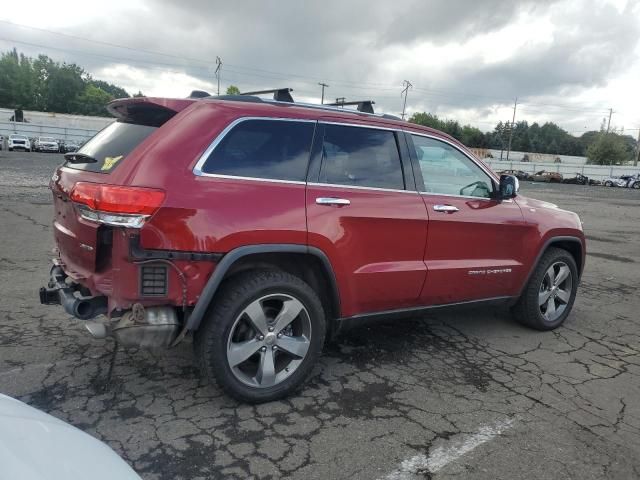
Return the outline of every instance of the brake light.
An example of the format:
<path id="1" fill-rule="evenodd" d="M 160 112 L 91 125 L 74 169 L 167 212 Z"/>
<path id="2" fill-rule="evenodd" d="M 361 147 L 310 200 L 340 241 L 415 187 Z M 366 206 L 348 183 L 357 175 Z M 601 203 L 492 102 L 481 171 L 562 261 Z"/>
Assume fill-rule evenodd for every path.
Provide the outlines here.
<path id="1" fill-rule="evenodd" d="M 116 226 L 126 226 L 136 228 L 140 228 L 146 219 L 156 211 L 164 201 L 165 195 L 164 191 L 157 189 L 142 187 L 133 187 L 83 182 L 77 182 L 70 195 L 71 200 L 77 204 L 82 217 L 88 220 Z"/>

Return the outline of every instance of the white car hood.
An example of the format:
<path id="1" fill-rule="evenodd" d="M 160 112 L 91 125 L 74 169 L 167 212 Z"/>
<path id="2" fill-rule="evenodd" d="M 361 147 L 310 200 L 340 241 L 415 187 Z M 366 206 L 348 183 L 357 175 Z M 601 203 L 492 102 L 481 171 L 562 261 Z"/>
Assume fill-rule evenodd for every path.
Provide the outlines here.
<path id="1" fill-rule="evenodd" d="M 76 428 L 66 423 L 10 397 L 0 394 L 0 477 L 10 479 L 33 480 L 140 480 L 140 478 L 118 455 L 105 444 Z"/>

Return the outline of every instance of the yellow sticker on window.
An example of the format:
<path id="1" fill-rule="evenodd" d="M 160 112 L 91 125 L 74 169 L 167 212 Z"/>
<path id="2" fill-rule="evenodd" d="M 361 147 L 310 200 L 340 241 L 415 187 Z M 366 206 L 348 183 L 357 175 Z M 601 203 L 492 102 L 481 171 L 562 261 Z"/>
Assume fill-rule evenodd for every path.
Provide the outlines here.
<path id="1" fill-rule="evenodd" d="M 112 157 L 105 157 L 104 163 L 101 169 L 103 171 L 108 171 L 115 166 L 116 163 L 123 158 L 123 154 L 118 156 Z"/>

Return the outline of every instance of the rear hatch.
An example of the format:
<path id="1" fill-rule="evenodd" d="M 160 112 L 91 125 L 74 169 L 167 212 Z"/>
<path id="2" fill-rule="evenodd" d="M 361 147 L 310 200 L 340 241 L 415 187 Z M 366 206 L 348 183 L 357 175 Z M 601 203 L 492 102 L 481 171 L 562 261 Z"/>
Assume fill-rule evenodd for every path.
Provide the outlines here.
<path id="1" fill-rule="evenodd" d="M 52 177 L 50 185 L 53 194 L 54 212 L 54 235 L 59 257 L 67 274 L 76 280 L 81 281 L 107 267 L 110 256 L 112 228 L 99 223 L 82 218 L 79 214 L 79 207 L 71 198 L 74 188 L 79 182 L 102 185 L 122 185 L 129 167 L 127 160 L 131 153 L 147 140 L 154 141 L 150 137 L 168 120 L 191 103 L 190 101 L 142 98 L 117 100 L 110 104 L 109 109 L 118 119 L 98 133 L 77 151 L 65 155 L 65 163 L 58 168 Z"/>

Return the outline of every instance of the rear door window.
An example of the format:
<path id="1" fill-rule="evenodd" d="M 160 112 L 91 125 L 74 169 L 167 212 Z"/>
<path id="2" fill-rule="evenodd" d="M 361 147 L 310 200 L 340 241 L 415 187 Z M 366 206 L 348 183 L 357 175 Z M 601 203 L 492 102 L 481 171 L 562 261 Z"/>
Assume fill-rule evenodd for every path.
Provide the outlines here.
<path id="1" fill-rule="evenodd" d="M 214 148 L 202 167 L 202 172 L 206 174 L 225 175 L 239 177 L 295 181 L 305 181 L 315 123 L 291 120 L 266 119 L 252 120 L 244 120 L 231 129 Z"/>
<path id="2" fill-rule="evenodd" d="M 114 122 L 99 132 L 76 152 L 79 159 L 84 155 L 96 161 L 78 162 L 77 160 L 73 162 L 67 161 L 64 166 L 71 168 L 100 173 L 109 173 L 124 161 L 127 155 L 132 151 L 159 127 L 120 122 Z"/>
<path id="3" fill-rule="evenodd" d="M 403 190 L 405 186 L 399 153 L 394 132 L 387 130 L 327 124 L 325 130 L 319 179 L 319 183 Z"/>

